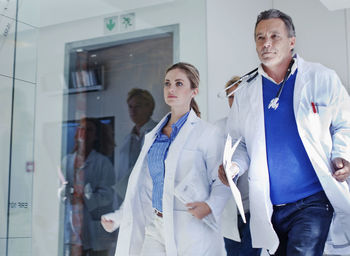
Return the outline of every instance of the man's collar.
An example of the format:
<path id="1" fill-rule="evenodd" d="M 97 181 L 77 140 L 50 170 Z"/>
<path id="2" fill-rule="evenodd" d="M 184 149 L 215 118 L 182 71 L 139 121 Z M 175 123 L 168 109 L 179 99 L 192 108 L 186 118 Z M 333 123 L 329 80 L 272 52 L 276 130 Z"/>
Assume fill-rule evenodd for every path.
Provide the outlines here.
<path id="1" fill-rule="evenodd" d="M 137 135 L 136 130 L 136 126 L 133 127 L 131 133 L 136 135 L 140 137 L 146 132 L 147 132 L 152 129 L 155 125 L 155 120 L 154 122 L 151 118 L 142 126 L 141 127 L 139 131 L 139 135 Z"/>
<path id="2" fill-rule="evenodd" d="M 276 84 L 279 84 L 265 72 L 262 66 L 262 64 L 260 64 L 258 68 L 258 73 L 266 78 Z M 296 53 L 293 57 L 294 61 L 294 63 L 292 67 L 291 71 L 287 79 L 292 75 L 294 74 L 297 69 L 298 65 L 297 64 L 297 56 Z"/>

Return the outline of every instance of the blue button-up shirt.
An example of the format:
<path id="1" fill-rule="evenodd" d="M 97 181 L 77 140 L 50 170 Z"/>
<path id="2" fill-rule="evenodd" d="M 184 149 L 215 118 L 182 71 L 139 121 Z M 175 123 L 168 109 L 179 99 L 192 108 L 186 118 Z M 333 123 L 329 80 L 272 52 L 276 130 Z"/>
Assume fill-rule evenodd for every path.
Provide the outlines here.
<path id="1" fill-rule="evenodd" d="M 165 167 L 164 162 L 167 156 L 168 150 L 171 144 L 175 138 L 186 121 L 189 114 L 188 112 L 180 118 L 176 123 L 172 124 L 172 131 L 169 137 L 161 132 L 163 128 L 169 121 L 171 115 L 170 114 L 160 127 L 156 134 L 156 138 L 149 150 L 147 158 L 148 162 L 148 166 L 153 185 L 152 196 L 152 206 L 159 211 L 162 212 L 162 200 L 164 183 Z"/>

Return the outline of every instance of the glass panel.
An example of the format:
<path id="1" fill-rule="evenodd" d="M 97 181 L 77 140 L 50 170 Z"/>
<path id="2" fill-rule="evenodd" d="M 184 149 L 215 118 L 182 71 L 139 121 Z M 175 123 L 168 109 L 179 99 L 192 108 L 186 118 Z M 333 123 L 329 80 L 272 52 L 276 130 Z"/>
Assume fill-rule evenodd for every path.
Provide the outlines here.
<path id="1" fill-rule="evenodd" d="M 16 78 L 34 83 L 36 82 L 37 52 L 37 29 L 25 24 L 18 22 L 17 32 L 16 53 L 16 72 L 15 74 Z"/>
<path id="2" fill-rule="evenodd" d="M 9 255 L 30 255 L 31 251 L 32 223 L 32 200 L 33 182 L 34 164 L 33 160 L 34 126 L 34 113 L 35 87 L 33 84 L 22 81 L 16 80 L 15 85 L 14 110 L 13 117 L 13 130 L 11 171 L 10 198 L 9 235 Z M 17 238 L 21 240 L 16 241 Z"/>
<path id="3" fill-rule="evenodd" d="M 12 79 L 4 76 L 0 76 L 0 115 L 2 120 L 0 123 L 0 139 L 1 143 L 0 150 L 0 168 L 1 172 L 0 185 L 0 224 L 1 222 L 0 228 L 0 255 L 6 255 L 1 253 L 3 251 L 6 249 L 7 224 L 8 194 L 9 169 L 10 149 L 10 141 L 11 119 L 11 111 L 12 89 Z"/>
<path id="4" fill-rule="evenodd" d="M 18 18 L 17 16 L 18 21 L 28 24 L 35 27 L 39 27 L 40 25 L 40 21 L 41 17 L 40 12 L 41 8 L 40 7 L 40 1 L 42 0 L 18 0 Z M 15 0 L 11 0 L 9 1 L 13 1 Z"/>
<path id="5" fill-rule="evenodd" d="M 16 57 L 16 83 L 13 137 L 11 196 L 9 255 L 65 255 L 73 256 L 72 249 L 99 251 L 109 256 L 113 255 L 118 233 L 109 234 L 100 226 L 100 216 L 119 207 L 124 197 L 129 175 L 141 147 L 144 133 L 150 130 L 169 109 L 163 101 L 163 82 L 165 69 L 179 58 L 181 44 L 184 60 L 195 52 L 194 62 L 200 63 L 205 58 L 204 29 L 195 29 L 205 24 L 205 1 L 198 0 L 193 3 L 182 0 L 175 6 L 172 0 L 133 1 L 123 0 L 118 2 L 106 0 L 100 1 L 93 0 L 61 1 L 18 0 L 18 25 Z M 104 21 L 113 11 L 119 19 L 127 17 L 133 26 L 105 34 Z M 141 96 L 133 96 L 128 99 L 128 93 L 134 88 L 148 91 L 155 102 L 155 110 L 149 111 L 151 104 Z M 0 64 L 0 72 L 12 76 L 12 65 Z M 100 186 L 107 192 L 106 200 L 98 199 Z M 96 198 L 97 206 L 92 208 L 86 201 L 87 197 Z M 11 46 L 1 56 L 11 61 Z M 76 220 L 83 216 L 83 229 L 79 230 Z M 137 118 L 147 115 L 148 127 Z M 78 46 L 67 47 L 71 43 L 80 43 L 83 49 L 81 54 Z M 187 42 L 194 41 L 197 47 L 194 51 Z M 192 35 L 194 30 L 199 32 L 194 39 Z M 187 18 L 199 12 L 195 18 Z M 137 108 L 142 111 L 135 114 Z M 170 32 L 168 27 L 175 27 Z"/>
<path id="6" fill-rule="evenodd" d="M 11 19 L 8 18 L 2 15 L 0 15 L 0 74 L 12 77 L 13 75 L 13 67 L 14 51 L 15 29 L 15 20 Z"/>
<path id="7" fill-rule="evenodd" d="M 0 14 L 9 18 L 14 19 L 16 18 L 16 14 L 17 0 L 4 0 L 0 1 Z"/>
<path id="8" fill-rule="evenodd" d="M 9 238 L 8 245 L 8 255 L 11 256 L 27 256 L 31 255 L 31 245 L 32 239 L 30 238 L 13 238 L 15 239 Z"/>
<path id="9" fill-rule="evenodd" d="M 0 255 L 6 255 L 6 239 L 4 238 L 0 238 Z"/>
<path id="10" fill-rule="evenodd" d="M 63 226 L 60 226 L 61 241 L 60 245 L 65 255 L 72 255 L 73 251 L 87 248 L 104 253 L 113 253 L 117 239 L 117 232 L 109 233 L 103 230 L 99 222 L 101 215 L 118 209 L 124 198 L 128 179 L 132 168 L 140 151 L 144 134 L 154 127 L 156 123 L 153 119 L 159 120 L 168 110 L 163 100 L 162 91 L 165 68 L 173 62 L 173 35 L 169 33 L 153 38 L 148 38 L 144 35 L 139 39 L 135 38 L 130 42 L 126 41 L 100 44 L 90 45 L 88 40 L 84 42 L 84 47 L 70 49 L 66 62 L 68 66 L 68 89 L 63 99 L 68 107 L 63 124 L 61 184 L 66 183 L 61 194 Z M 93 206 L 87 202 L 87 197 L 92 197 L 88 200 L 106 200 Z M 115 139 L 118 147 L 115 147 Z M 91 190 L 90 194 L 86 192 Z"/>

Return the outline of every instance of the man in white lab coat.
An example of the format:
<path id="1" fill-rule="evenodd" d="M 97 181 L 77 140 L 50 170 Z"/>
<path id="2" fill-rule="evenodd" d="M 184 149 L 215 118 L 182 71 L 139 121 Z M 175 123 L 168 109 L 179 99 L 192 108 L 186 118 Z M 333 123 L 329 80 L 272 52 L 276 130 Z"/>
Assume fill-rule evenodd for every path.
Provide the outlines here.
<path id="1" fill-rule="evenodd" d="M 294 26 L 290 17 L 278 10 L 273 9 L 259 13 L 255 28 L 256 49 L 261 62 L 255 79 L 243 85 L 242 89 L 236 92 L 228 123 L 228 131 L 234 139 L 243 138 L 233 157 L 233 169 L 241 175 L 248 168 L 249 191 L 251 219 L 250 223 L 253 247 L 264 247 L 271 255 L 304 256 L 321 256 L 324 250 L 329 253 L 350 254 L 350 193 L 349 189 L 350 177 L 350 97 L 335 72 L 319 64 L 307 62 L 293 52 L 296 40 Z M 221 181 L 228 182 L 221 168 L 219 174 Z"/>
<path id="2" fill-rule="evenodd" d="M 124 199 L 130 174 L 140 153 L 144 140 L 144 136 L 154 128 L 157 124 L 151 117 L 155 107 L 155 102 L 153 97 L 149 91 L 138 88 L 133 88 L 128 93 L 127 100 L 129 115 L 131 120 L 135 124 L 131 131 L 124 139 L 120 146 L 119 153 L 118 165 L 117 180 L 116 191 L 118 206 L 121 204 Z"/>
<path id="3" fill-rule="evenodd" d="M 241 194 L 245 216 L 248 223 L 244 223 L 242 217 L 239 213 L 236 216 L 236 207 L 233 196 L 229 199 L 222 214 L 222 233 L 224 237 L 226 251 L 228 256 L 253 256 L 260 255 L 261 249 L 256 248 L 252 248 L 249 221 L 250 217 L 249 208 L 249 199 L 248 174 L 247 172 L 240 176 L 237 182 L 237 186 Z M 238 86 L 240 77 L 234 76 L 225 84 L 225 89 L 229 107 L 231 108 L 234 100 L 234 94 L 232 93 Z M 221 131 L 225 131 L 226 129 L 228 117 L 225 117 L 215 122 L 215 125 L 220 128 Z M 227 134 L 223 132 L 225 141 Z"/>

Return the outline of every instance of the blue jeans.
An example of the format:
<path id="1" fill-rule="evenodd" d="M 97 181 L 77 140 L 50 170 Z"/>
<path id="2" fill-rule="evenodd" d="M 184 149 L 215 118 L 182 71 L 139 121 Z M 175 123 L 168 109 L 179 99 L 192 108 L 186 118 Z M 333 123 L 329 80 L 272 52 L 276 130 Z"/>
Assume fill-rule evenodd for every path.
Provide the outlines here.
<path id="1" fill-rule="evenodd" d="M 324 248 L 334 211 L 324 191 L 322 191 L 315 194 L 295 202 L 280 206 L 274 206 L 272 218 L 272 223 L 280 241 L 280 244 L 275 255 L 278 256 L 322 256 L 323 254 Z"/>
<path id="2" fill-rule="evenodd" d="M 246 212 L 246 219 L 247 223 L 245 224 L 242 219 L 240 215 L 238 217 L 238 227 L 241 240 L 241 242 L 234 241 L 226 238 L 224 238 L 225 243 L 225 247 L 227 254 L 227 256 L 256 256 L 260 255 L 261 249 L 252 248 L 252 246 L 250 230 L 249 222 L 250 218 L 250 214 Z"/>

